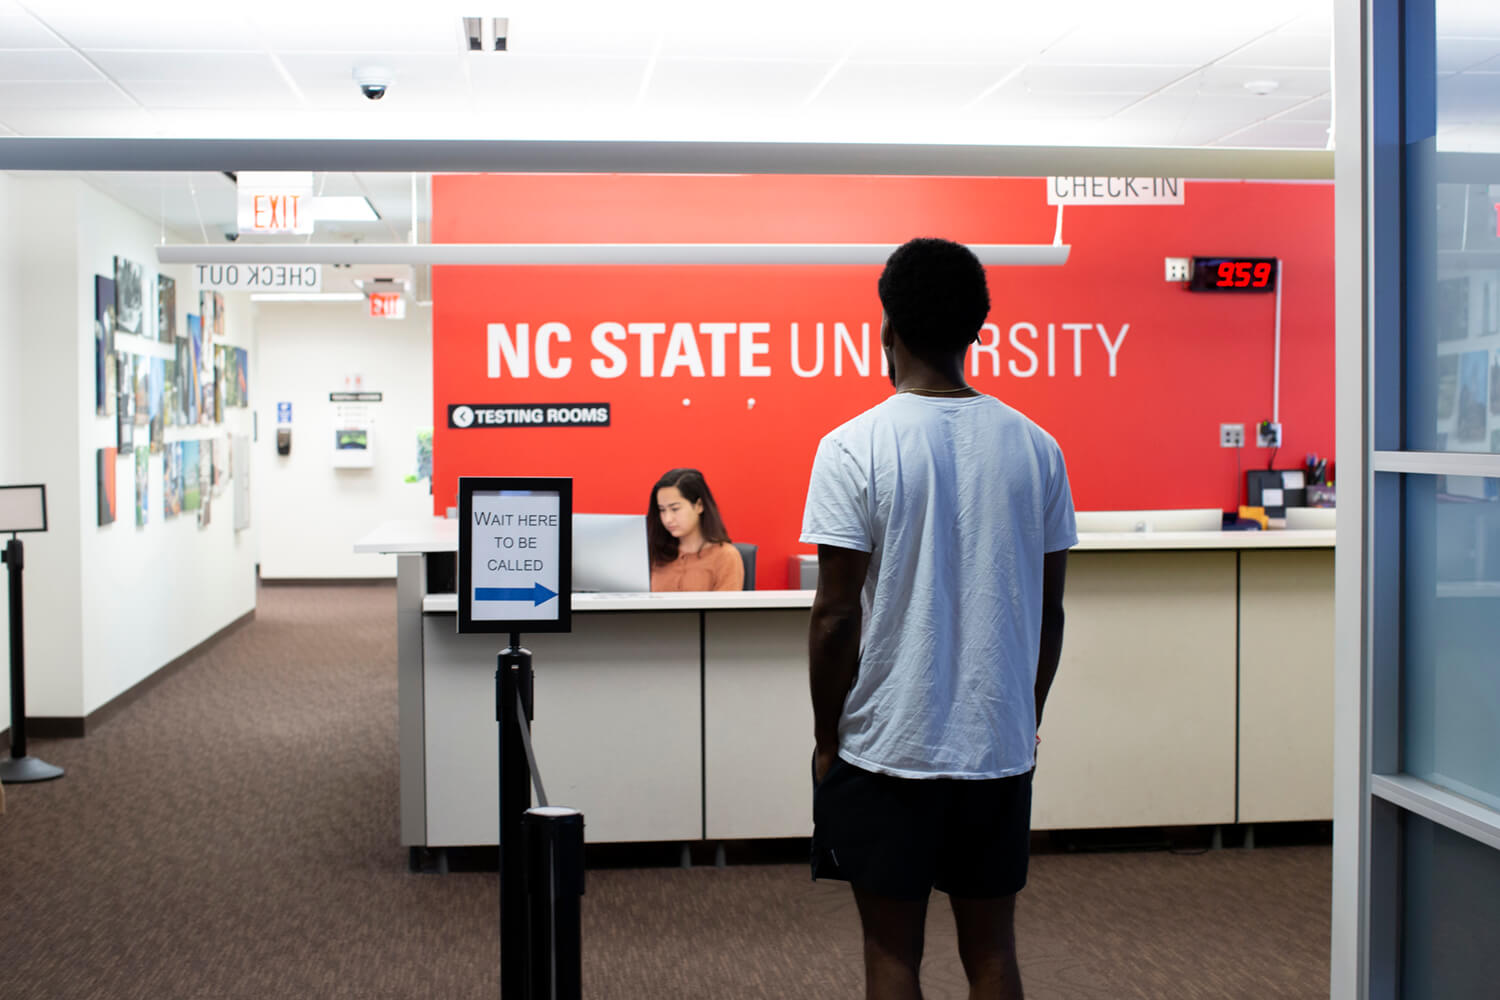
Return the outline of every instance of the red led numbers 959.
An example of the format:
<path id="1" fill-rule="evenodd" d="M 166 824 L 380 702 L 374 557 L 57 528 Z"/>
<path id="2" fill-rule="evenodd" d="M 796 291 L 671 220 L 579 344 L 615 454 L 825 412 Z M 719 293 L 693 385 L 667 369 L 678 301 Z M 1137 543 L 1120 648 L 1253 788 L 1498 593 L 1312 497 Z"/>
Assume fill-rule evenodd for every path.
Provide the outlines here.
<path id="1" fill-rule="evenodd" d="M 1268 292 L 1275 291 L 1278 275 L 1277 259 L 1273 258 L 1225 257 L 1194 257 L 1192 261 L 1188 286 L 1189 291 Z"/>

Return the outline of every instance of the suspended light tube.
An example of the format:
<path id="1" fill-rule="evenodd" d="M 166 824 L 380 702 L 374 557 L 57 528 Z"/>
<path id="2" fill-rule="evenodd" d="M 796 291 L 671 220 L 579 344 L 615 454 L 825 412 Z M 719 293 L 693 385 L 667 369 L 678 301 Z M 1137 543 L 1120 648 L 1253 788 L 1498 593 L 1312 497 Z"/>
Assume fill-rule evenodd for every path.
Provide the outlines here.
<path id="1" fill-rule="evenodd" d="M 161 264 L 299 264 L 491 266 L 882 266 L 897 244 L 321 244 L 162 244 L 156 250 Z M 1066 263 L 1072 246 L 1065 244 L 969 244 L 985 266 L 1060 266 Z"/>

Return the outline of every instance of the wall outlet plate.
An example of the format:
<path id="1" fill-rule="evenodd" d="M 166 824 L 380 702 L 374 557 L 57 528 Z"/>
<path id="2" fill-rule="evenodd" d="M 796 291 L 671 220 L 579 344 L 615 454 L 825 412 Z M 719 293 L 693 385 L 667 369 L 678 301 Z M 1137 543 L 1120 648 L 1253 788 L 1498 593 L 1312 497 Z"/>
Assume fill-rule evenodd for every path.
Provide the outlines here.
<path id="1" fill-rule="evenodd" d="M 1280 448 L 1282 439 L 1282 424 L 1269 421 L 1260 421 L 1257 426 L 1257 446 L 1265 448 Z"/>
<path id="2" fill-rule="evenodd" d="M 1165 262 L 1165 280 L 1169 282 L 1180 282 L 1184 283 L 1190 280 L 1190 258 L 1182 257 L 1166 257 Z"/>
<path id="3" fill-rule="evenodd" d="M 1221 423 L 1219 430 L 1219 442 L 1221 447 L 1230 448 L 1236 448 L 1244 446 L 1244 425 L 1240 423 Z"/>

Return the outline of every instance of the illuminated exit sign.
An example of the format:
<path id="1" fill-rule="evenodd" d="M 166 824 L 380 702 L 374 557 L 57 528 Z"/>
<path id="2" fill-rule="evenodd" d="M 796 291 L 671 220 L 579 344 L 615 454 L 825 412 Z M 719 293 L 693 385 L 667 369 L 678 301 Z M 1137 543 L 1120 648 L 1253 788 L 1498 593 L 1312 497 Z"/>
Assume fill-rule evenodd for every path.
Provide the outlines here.
<path id="1" fill-rule="evenodd" d="M 399 293 L 370 293 L 369 298 L 369 314 L 371 318 L 401 319 L 405 317 L 405 297 Z"/>
<path id="2" fill-rule="evenodd" d="M 313 208 L 313 175 L 309 172 L 258 172 L 242 171 L 237 176 L 237 223 L 240 234 L 310 234 L 314 231 L 315 215 Z"/>

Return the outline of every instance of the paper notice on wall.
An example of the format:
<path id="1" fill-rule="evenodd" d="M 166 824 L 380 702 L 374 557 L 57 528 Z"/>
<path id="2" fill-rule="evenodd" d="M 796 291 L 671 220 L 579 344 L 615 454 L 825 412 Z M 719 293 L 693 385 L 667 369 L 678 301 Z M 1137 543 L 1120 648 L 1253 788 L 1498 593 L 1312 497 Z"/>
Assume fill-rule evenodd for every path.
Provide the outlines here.
<path id="1" fill-rule="evenodd" d="M 1289 470 L 1282 473 L 1283 488 L 1287 490 L 1299 490 L 1305 488 L 1305 475 L 1303 471 L 1299 470 Z"/>
<path id="2" fill-rule="evenodd" d="M 1262 501 L 1261 506 L 1267 508 L 1284 506 L 1284 491 L 1280 489 L 1263 489 L 1261 499 Z"/>

